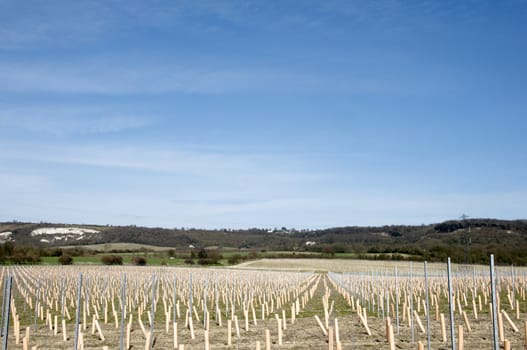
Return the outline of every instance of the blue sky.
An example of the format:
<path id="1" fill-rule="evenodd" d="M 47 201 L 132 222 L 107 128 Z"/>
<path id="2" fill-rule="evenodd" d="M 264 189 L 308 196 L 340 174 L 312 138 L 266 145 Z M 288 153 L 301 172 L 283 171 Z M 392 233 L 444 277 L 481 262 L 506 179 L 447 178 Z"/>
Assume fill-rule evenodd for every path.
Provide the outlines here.
<path id="1" fill-rule="evenodd" d="M 527 198 L 527 25 L 527 1 L 192 1 L 0 1 L 0 220 L 10 220 L 212 228 L 280 227 L 319 228 L 346 225 L 420 224 L 458 218 L 463 212 L 472 217 L 526 218 Z"/>

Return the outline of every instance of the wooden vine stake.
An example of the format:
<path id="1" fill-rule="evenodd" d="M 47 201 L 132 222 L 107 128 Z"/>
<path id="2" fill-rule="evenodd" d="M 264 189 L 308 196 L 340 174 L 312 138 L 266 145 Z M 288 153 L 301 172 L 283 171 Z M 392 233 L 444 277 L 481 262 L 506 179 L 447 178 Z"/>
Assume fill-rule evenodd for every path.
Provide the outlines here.
<path id="1" fill-rule="evenodd" d="M 339 329 L 338 319 L 336 318 L 335 317 L 334 321 L 335 339 L 335 343 L 337 344 L 337 348 L 340 342 L 340 338 Z"/>
<path id="2" fill-rule="evenodd" d="M 209 339 L 209 332 L 210 331 L 206 330 L 204 332 L 204 346 L 205 350 L 210 350 Z"/>
<path id="3" fill-rule="evenodd" d="M 464 340 L 463 327 L 464 326 L 460 325 L 458 327 L 458 350 L 464 350 Z"/>
<path id="4" fill-rule="evenodd" d="M 278 318 L 277 319 L 278 337 L 278 345 L 282 346 L 282 335 L 283 337 L 282 330 L 282 319 Z"/>
<path id="5" fill-rule="evenodd" d="M 266 346 L 266 350 L 271 350 L 271 346 L 270 333 L 269 329 L 266 329 L 265 332 L 265 338 Z"/>
<path id="6" fill-rule="evenodd" d="M 509 316 L 505 310 L 502 310 L 501 312 L 513 330 L 515 332 L 519 332 L 519 330 L 518 328 Z"/>
<path id="7" fill-rule="evenodd" d="M 472 331 L 471 326 L 466 313 L 464 310 L 462 313 L 465 326 L 467 327 L 467 332 L 471 333 L 470 332 Z"/>
<path id="8" fill-rule="evenodd" d="M 393 325 L 389 324 L 388 329 L 388 337 L 389 349 L 391 350 L 395 350 L 395 345 L 394 336 Z"/>
<path id="9" fill-rule="evenodd" d="M 317 323 L 321 329 L 324 335 L 325 336 L 329 335 L 328 334 L 318 315 L 316 315 L 314 316 L 317 322 Z"/>
<path id="10" fill-rule="evenodd" d="M 229 320 L 227 320 L 227 345 L 230 346 L 232 345 L 232 322 L 229 318 Z"/>

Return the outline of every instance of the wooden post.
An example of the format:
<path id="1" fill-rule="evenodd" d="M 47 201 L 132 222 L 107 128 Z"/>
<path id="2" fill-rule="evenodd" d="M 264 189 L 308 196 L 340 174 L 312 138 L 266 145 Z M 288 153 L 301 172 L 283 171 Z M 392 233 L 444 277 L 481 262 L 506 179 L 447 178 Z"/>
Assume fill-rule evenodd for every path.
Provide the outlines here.
<path id="1" fill-rule="evenodd" d="M 239 340 L 240 336 L 239 324 L 237 316 L 235 314 L 234 319 L 236 335 Z"/>
<path id="2" fill-rule="evenodd" d="M 278 337 L 278 345 L 282 345 L 282 319 L 278 318 L 277 319 Z"/>
<path id="3" fill-rule="evenodd" d="M 506 339 L 504 339 L 504 334 L 503 321 L 502 314 L 500 313 L 498 313 L 498 333 L 499 341 L 502 342 Z"/>
<path id="4" fill-rule="evenodd" d="M 62 319 L 62 325 L 63 341 L 67 342 L 66 341 L 68 340 L 67 336 L 66 327 L 66 320 L 64 319 Z"/>
<path id="5" fill-rule="evenodd" d="M 447 335 L 446 330 L 445 317 L 443 313 L 441 313 L 440 316 L 441 331 L 442 337 L 442 342 L 446 343 L 447 341 Z"/>
<path id="6" fill-rule="evenodd" d="M 132 324 L 130 321 L 127 325 L 126 332 L 126 348 L 127 350 L 130 349 L 131 330 Z M 177 327 L 176 330 L 177 332 Z"/>
<path id="7" fill-rule="evenodd" d="M 367 332 L 367 334 L 371 336 L 372 334 L 367 322 L 367 320 L 363 315 L 359 314 L 359 318 L 361 321 Z M 364 311 L 366 311 L 365 309 Z"/>
<path id="8" fill-rule="evenodd" d="M 96 320 L 96 316 L 94 313 L 92 316 L 92 322 L 91 333 L 92 335 L 95 334 L 96 328 L 96 323 L 95 325 Z"/>
<path id="9" fill-rule="evenodd" d="M 104 335 L 103 334 L 100 326 L 98 320 L 95 320 L 95 324 L 96 324 L 97 331 L 99 334 L 101 340 L 104 341 L 105 339 Z"/>
<path id="10" fill-rule="evenodd" d="M 321 329 L 325 337 L 326 335 L 327 337 L 327 332 L 319 317 L 317 316 L 319 315 L 316 315 L 314 316 L 317 322 L 317 323 Z"/>
<path id="11" fill-rule="evenodd" d="M 206 330 L 204 332 L 204 342 L 205 350 L 209 350 L 210 349 L 209 340 L 209 332 L 210 331 Z"/>
<path id="12" fill-rule="evenodd" d="M 80 350 L 84 350 L 84 335 L 82 331 L 80 331 L 79 334 L 79 344 L 78 344 L 80 348 Z"/>
<path id="13" fill-rule="evenodd" d="M 191 334 L 191 338 L 194 339 L 195 339 L 195 335 L 193 325 L 193 319 L 191 315 L 191 312 L 189 311 L 190 316 L 188 322 L 189 320 L 189 327 Z"/>
<path id="14" fill-rule="evenodd" d="M 26 327 L 25 336 L 23 337 L 27 339 L 28 348 L 29 347 L 30 337 L 30 327 Z"/>
<path id="15" fill-rule="evenodd" d="M 514 332 L 519 332 L 519 330 L 517 326 L 514 323 L 505 310 L 502 310 L 501 312 L 509 324 L 513 329 Z"/>
<path id="16" fill-rule="evenodd" d="M 416 310 L 414 310 L 414 317 L 416 321 L 421 332 L 421 333 L 425 333 L 426 332 L 424 327 L 418 314 Z"/>
<path id="17" fill-rule="evenodd" d="M 330 326 L 328 329 L 328 348 L 329 350 L 333 350 L 334 345 L 333 342 L 334 342 L 333 335 L 333 327 Z"/>
<path id="18" fill-rule="evenodd" d="M 271 346 L 270 333 L 269 329 L 266 329 L 265 332 L 266 349 L 267 350 L 271 350 Z"/>
<path id="19" fill-rule="evenodd" d="M 471 326 L 466 313 L 467 312 L 463 311 L 462 314 L 465 325 L 467 328 L 467 332 L 471 333 Z"/>
<path id="20" fill-rule="evenodd" d="M 257 319 L 255 310 L 253 305 L 251 305 L 251 309 L 252 313 L 253 321 L 254 326 L 257 326 Z M 221 327 L 221 324 L 220 325 Z"/>
<path id="21" fill-rule="evenodd" d="M 227 321 L 227 345 L 230 346 L 232 345 L 232 322 L 229 318 Z"/>
<path id="22" fill-rule="evenodd" d="M 460 325 L 458 327 L 458 350 L 464 350 L 464 340 L 463 327 L 464 326 Z"/>
<path id="23" fill-rule="evenodd" d="M 144 348 L 144 350 L 150 350 L 151 340 L 152 334 L 151 332 L 147 330 L 146 333 L 146 338 Z"/>
<path id="24" fill-rule="evenodd" d="M 393 326 L 390 324 L 388 328 L 388 337 L 389 349 L 391 350 L 395 350 L 395 346 L 394 335 Z"/>

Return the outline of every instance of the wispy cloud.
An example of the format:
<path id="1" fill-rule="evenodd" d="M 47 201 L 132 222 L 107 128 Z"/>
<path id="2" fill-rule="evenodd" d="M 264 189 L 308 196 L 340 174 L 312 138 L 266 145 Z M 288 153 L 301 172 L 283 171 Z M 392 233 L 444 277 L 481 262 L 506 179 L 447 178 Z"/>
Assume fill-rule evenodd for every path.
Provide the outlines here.
<path id="1" fill-rule="evenodd" d="M 102 109 L 77 107 L 75 108 L 44 108 L 32 108 L 6 109 L 0 111 L 0 127 L 20 129 L 47 134 L 61 135 L 82 134 L 102 134 L 147 127 L 155 123 L 155 118 L 138 117 L 130 116 L 109 116 L 101 117 Z"/>
<path id="2" fill-rule="evenodd" d="M 76 62 L 62 63 L 37 62 L 25 63 L 0 63 L 0 78 L 4 83 L 1 89 L 4 91 L 21 92 L 74 93 L 109 94 L 132 94 L 143 93 L 150 94 L 175 92 L 194 93 L 217 93 L 250 90 L 265 90 L 269 89 L 280 81 L 286 80 L 289 85 L 295 81 L 289 72 L 283 75 L 278 71 L 268 71 L 264 69 L 252 69 L 206 68 L 202 65 L 197 64 L 175 64 L 152 60 L 148 63 L 135 61 L 131 57 L 125 64 L 114 58 L 94 58 L 90 60 L 76 60 Z"/>
<path id="3" fill-rule="evenodd" d="M 239 185 L 240 181 L 250 183 L 254 185 L 259 182 L 271 183 L 292 183 L 302 181 L 316 181 L 326 178 L 329 174 L 321 172 L 308 172 L 298 161 L 286 154 L 281 155 L 260 153 L 232 153 L 205 151 L 175 150 L 171 148 L 155 147 L 116 146 L 104 144 L 86 146 L 74 145 L 68 147 L 58 146 L 41 146 L 37 148 L 33 146 L 8 144 L 4 143 L 0 150 L 0 159 L 12 160 L 45 162 L 59 164 L 89 166 L 93 167 L 133 169 L 143 171 L 190 175 L 213 180 L 215 183 L 222 182 Z"/>
<path id="4" fill-rule="evenodd" d="M 245 227 L 262 224 L 262 220 L 256 220 L 257 213 L 284 211 L 300 206 L 300 192 L 328 180 L 329 174 L 313 170 L 286 155 L 234 154 L 174 150 L 160 147 L 117 147 L 108 145 L 90 146 L 42 146 L 16 145 L 4 143 L 0 148 L 0 161 L 4 164 L 22 164 L 29 169 L 45 167 L 45 175 L 53 186 L 44 193 L 38 192 L 29 197 L 20 197 L 18 187 L 0 185 L 5 197 L 15 204 L 3 214 L 32 212 L 34 217 L 52 219 L 63 203 L 75 203 L 59 213 L 69 221 L 85 222 L 92 217 L 94 222 L 127 224 L 131 222 L 140 224 L 170 226 Z M 93 188 L 91 176 L 94 172 L 106 179 Z M 68 173 L 68 184 L 64 183 L 63 172 Z M 242 219 L 246 214 L 252 218 Z M 41 198 L 36 203 L 32 198 Z"/>
<path id="5" fill-rule="evenodd" d="M 441 77 L 430 74 L 428 78 L 437 83 L 433 87 L 423 86 L 419 81 L 407 77 L 395 76 L 388 77 L 377 74 L 361 72 L 352 70 L 344 72 L 336 71 L 313 71 L 297 67 L 275 65 L 271 67 L 257 64 L 249 66 L 218 66 L 213 62 L 175 62 L 169 63 L 164 60 L 151 58 L 144 62 L 145 58 L 130 57 L 124 63 L 114 56 L 77 59 L 67 62 L 49 62 L 45 61 L 23 62 L 0 62 L 0 79 L 5 83 L 0 87 L 0 91 L 22 93 L 89 94 L 114 95 L 141 94 L 146 95 L 172 93 L 213 94 L 256 93 L 287 94 L 310 93 L 356 93 L 412 96 L 453 89 L 455 86 L 447 86 Z"/>
<path id="6" fill-rule="evenodd" d="M 334 0 L 319 2 L 304 2 L 292 11 L 283 11 L 288 8 L 287 2 L 280 6 L 273 2 L 249 1 L 183 1 L 158 3 L 137 1 L 111 1 L 70 2 L 72 1 L 34 2 L 31 7 L 20 8 L 20 3 L 16 1 L 3 1 L 0 5 L 0 48 L 13 49 L 53 46 L 61 46 L 71 41 L 83 43 L 95 41 L 114 36 L 124 32 L 159 31 L 172 30 L 204 34 L 223 31 L 254 29 L 274 30 L 281 31 L 289 29 L 293 26 L 308 29 L 318 28 L 342 30 L 349 25 L 364 25 L 373 26 L 387 30 L 413 30 L 425 28 L 433 28 L 440 29 L 440 24 L 454 17 L 467 21 L 482 17 L 482 12 L 487 11 L 488 1 L 468 2 L 445 1 L 441 2 L 425 0 L 411 1 L 386 0 L 382 1 L 350 1 Z M 507 4 L 511 9 L 516 6 Z"/>
<path id="7" fill-rule="evenodd" d="M 156 225 L 171 227 L 176 226 L 211 227 L 267 227 L 282 226 L 308 228 L 348 225 L 412 224 L 436 222 L 458 216 L 465 211 L 475 217 L 521 218 L 527 203 L 527 192 L 454 193 L 428 192 L 413 192 L 408 188 L 387 188 L 377 189 L 354 184 L 352 177 L 335 178 L 333 174 L 310 170 L 305 164 L 295 164 L 295 160 L 286 156 L 180 151 L 164 148 L 148 148 L 99 146 L 45 147 L 16 146 L 3 143 L 0 148 L 0 159 L 3 164 L 22 164 L 31 170 L 33 163 L 44 163 L 46 171 L 43 178 L 16 171 L 0 174 L 0 194 L 12 204 L 2 214 L 10 219 L 31 211 L 32 217 L 50 220 L 56 217 L 58 221 Z M 94 188 L 82 173 L 93 174 L 87 167 L 110 170 L 96 173 L 109 177 Z M 59 173 L 65 171 L 75 179 L 70 188 L 56 182 L 62 181 Z M 116 168 L 127 170 L 115 172 Z"/>
<path id="8" fill-rule="evenodd" d="M 0 2 L 0 49 L 11 50 L 27 50 L 36 49 L 52 46 L 60 46 L 72 41 L 85 43 L 93 40 L 116 28 L 119 21 L 112 13 L 108 2 L 101 2 L 95 1 L 87 3 L 76 3 L 67 1 L 43 2 L 33 2 L 29 5 L 24 5 L 16 1 L 7 0 Z"/>

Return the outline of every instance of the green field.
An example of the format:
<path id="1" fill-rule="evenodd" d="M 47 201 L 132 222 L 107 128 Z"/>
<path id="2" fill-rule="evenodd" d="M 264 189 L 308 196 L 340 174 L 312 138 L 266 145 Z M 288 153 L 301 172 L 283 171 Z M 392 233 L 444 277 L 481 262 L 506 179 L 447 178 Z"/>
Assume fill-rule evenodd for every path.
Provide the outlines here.
<path id="1" fill-rule="evenodd" d="M 81 245 L 69 246 L 65 246 L 59 247 L 65 249 L 81 248 L 98 251 L 103 251 L 107 252 L 114 251 L 139 251 L 143 250 L 152 251 L 166 251 L 172 247 L 156 246 L 152 245 L 132 243 L 105 243 L 103 244 Z"/>
<path id="2" fill-rule="evenodd" d="M 170 258 L 156 255 L 146 256 L 147 265 L 159 266 L 163 265 L 172 266 L 180 265 L 184 265 L 184 259 L 177 258 L 171 259 Z M 98 255 L 73 257 L 73 264 L 92 265 L 102 265 L 101 258 L 104 254 Z M 132 265 L 132 258 L 136 256 L 143 256 L 145 255 L 130 253 L 126 253 L 124 254 L 115 254 L 123 257 L 123 264 L 128 265 Z M 58 257 L 42 257 L 42 265 L 59 265 Z"/>

